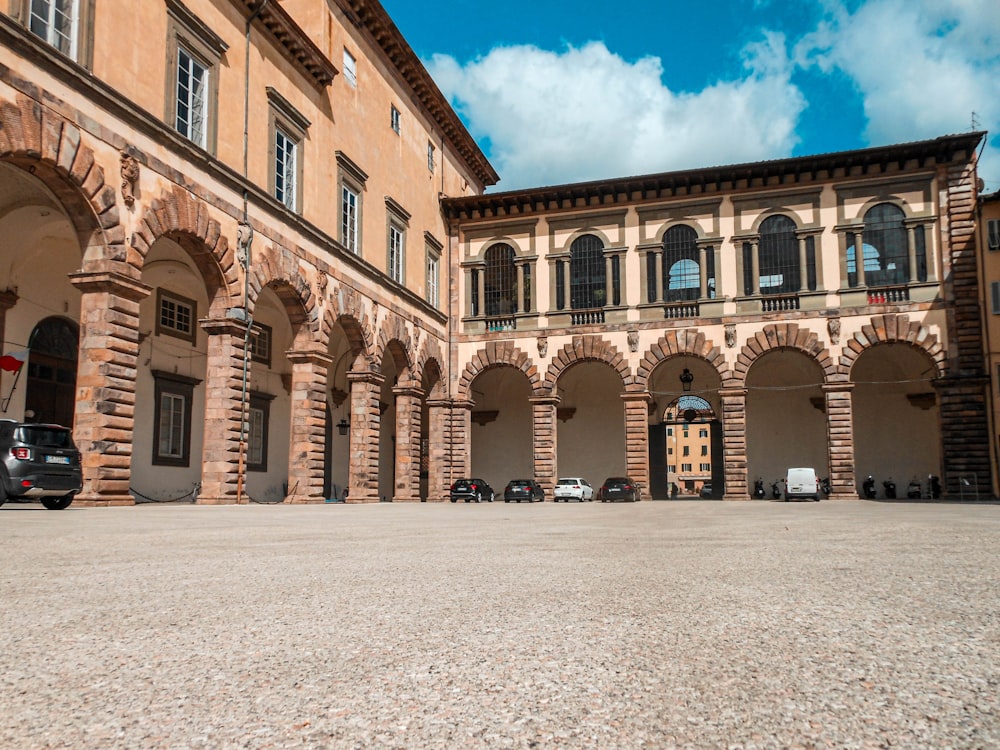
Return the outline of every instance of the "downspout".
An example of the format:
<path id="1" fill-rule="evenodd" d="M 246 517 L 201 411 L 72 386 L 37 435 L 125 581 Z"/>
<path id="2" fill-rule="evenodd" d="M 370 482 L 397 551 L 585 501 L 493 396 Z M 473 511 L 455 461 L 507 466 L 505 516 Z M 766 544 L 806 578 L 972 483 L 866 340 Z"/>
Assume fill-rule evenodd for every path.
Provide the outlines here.
<path id="1" fill-rule="evenodd" d="M 238 228 L 238 257 L 243 269 L 244 282 L 242 311 L 245 324 L 240 409 L 240 423 L 239 456 L 237 486 L 237 505 L 243 502 L 244 479 L 246 464 L 248 421 L 248 381 L 252 317 L 249 312 L 249 274 L 251 263 L 251 248 L 253 237 L 253 230 L 248 218 L 248 153 L 249 119 L 250 55 L 250 39 L 252 23 L 267 5 L 268 0 L 262 0 L 246 21 L 245 31 L 244 107 L 243 153 L 243 176 L 244 182 L 242 219 Z"/>

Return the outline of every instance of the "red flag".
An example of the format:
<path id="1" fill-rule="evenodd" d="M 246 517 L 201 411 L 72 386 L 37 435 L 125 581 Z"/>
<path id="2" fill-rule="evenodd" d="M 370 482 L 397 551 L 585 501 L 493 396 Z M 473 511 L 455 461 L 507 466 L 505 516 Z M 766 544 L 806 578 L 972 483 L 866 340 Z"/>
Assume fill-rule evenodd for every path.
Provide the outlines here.
<path id="1" fill-rule="evenodd" d="M 28 358 L 29 354 L 29 350 L 23 350 L 10 352 L 0 357 L 0 369 L 11 372 L 18 372 L 24 363 Z"/>

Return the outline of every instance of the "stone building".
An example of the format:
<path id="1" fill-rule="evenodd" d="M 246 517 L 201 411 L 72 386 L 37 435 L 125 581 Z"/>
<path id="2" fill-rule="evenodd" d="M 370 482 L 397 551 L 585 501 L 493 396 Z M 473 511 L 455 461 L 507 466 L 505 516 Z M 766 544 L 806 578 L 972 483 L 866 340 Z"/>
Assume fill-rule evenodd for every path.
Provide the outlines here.
<path id="1" fill-rule="evenodd" d="M 990 391 L 989 440 L 992 467 L 1000 466 L 1000 191 L 980 196 L 977 226 L 979 230 L 980 264 L 979 270 L 983 304 L 984 356 Z M 975 495 L 1000 496 L 1000 481 L 994 468 L 991 486 L 970 488 L 963 483 L 959 488 L 960 493 L 971 492 Z"/>
<path id="2" fill-rule="evenodd" d="M 76 503 L 103 505 L 186 498 L 205 503 L 348 500 L 352 502 L 443 500 L 453 479 L 472 472 L 499 486 L 513 476 L 534 474 L 549 489 L 558 475 L 632 474 L 648 496 L 665 496 L 666 427 L 696 419 L 711 432 L 710 483 L 722 497 L 744 500 L 753 476 L 776 477 L 788 465 L 810 465 L 831 476 L 836 497 L 856 497 L 859 477 L 940 473 L 951 493 L 965 480 L 991 484 L 979 278 L 975 258 L 975 133 L 862 151 L 486 195 L 498 176 L 377 0 L 0 0 L 0 332 L 5 352 L 30 350 L 26 367 L 0 377 L 1 416 L 70 423 L 84 454 L 84 488 Z"/>

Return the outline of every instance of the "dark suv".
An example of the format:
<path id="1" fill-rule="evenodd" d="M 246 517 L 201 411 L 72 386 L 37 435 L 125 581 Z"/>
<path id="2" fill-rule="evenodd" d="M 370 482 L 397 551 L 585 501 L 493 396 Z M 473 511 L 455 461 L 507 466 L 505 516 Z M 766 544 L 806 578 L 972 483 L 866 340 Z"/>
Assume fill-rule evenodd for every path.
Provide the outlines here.
<path id="1" fill-rule="evenodd" d="M 47 510 L 61 510 L 67 508 L 82 487 L 81 459 L 69 428 L 53 424 L 20 423 L 12 420 L 0 420 L 0 506 L 8 499 L 39 499 Z"/>
<path id="2" fill-rule="evenodd" d="M 483 480 L 479 478 L 464 478 L 458 480 L 451 485 L 450 492 L 450 499 L 453 503 L 463 498 L 466 503 L 472 501 L 478 503 L 484 501 L 493 503 L 495 496 L 494 490 Z"/>

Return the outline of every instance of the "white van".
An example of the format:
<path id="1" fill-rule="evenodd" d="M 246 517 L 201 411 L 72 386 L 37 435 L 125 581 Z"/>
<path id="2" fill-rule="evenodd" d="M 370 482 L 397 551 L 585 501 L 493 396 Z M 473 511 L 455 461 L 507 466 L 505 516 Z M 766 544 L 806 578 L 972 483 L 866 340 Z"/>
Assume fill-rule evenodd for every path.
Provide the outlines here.
<path id="1" fill-rule="evenodd" d="M 786 473 L 784 501 L 803 499 L 820 500 L 820 483 L 814 468 L 789 468 Z"/>

